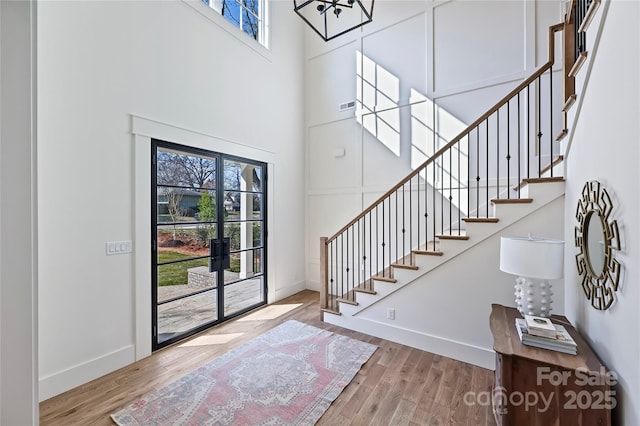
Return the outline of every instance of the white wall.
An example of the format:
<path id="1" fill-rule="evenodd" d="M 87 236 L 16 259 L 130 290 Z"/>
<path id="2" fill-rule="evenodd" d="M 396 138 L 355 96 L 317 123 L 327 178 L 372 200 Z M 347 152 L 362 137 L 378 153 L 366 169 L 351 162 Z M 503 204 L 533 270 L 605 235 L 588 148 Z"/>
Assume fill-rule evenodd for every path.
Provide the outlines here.
<path id="1" fill-rule="evenodd" d="M 35 79 L 36 67 L 36 2 L 32 1 L 0 2 L 0 425 L 30 425 L 38 423 L 37 376 L 37 271 L 36 176 L 36 127 L 35 123 L 36 93 Z"/>
<path id="2" fill-rule="evenodd" d="M 427 158 L 423 155 L 432 145 L 431 129 L 435 129 L 441 139 L 448 141 L 481 115 L 520 82 L 547 61 L 548 26 L 561 22 L 561 3 L 554 1 L 452 1 L 446 2 L 382 0 L 376 2 L 373 22 L 325 44 L 317 35 L 307 31 L 306 69 L 307 145 L 307 251 L 306 274 L 308 288 L 319 289 L 319 237 L 331 235 Z M 402 106 L 397 111 L 386 113 L 373 125 L 370 118 L 364 120 L 367 130 L 363 131 L 354 116 L 354 110 L 338 112 L 338 104 L 357 98 L 371 108 Z M 335 148 L 344 149 L 345 156 L 334 157 Z M 426 98 L 428 103 L 407 105 Z"/>
<path id="3" fill-rule="evenodd" d="M 271 172 L 269 302 L 304 289 L 304 202 L 303 57 L 302 26 L 287 2 L 271 2 L 271 48 L 263 49 L 199 1 L 185 2 L 177 0 L 134 2 L 43 2 L 39 9 L 39 167 L 39 288 L 40 396 L 42 400 L 122 366 L 150 353 L 150 281 L 136 267 L 147 265 L 149 239 L 138 238 L 150 229 L 150 215 L 145 213 L 145 197 L 136 192 L 148 173 L 149 137 L 168 137 L 172 142 L 197 144 L 217 152 L 232 149 L 265 153 Z M 134 240 L 134 254 L 105 256 L 105 242 L 115 240 Z M 155 124 L 152 130 L 135 128 L 133 116 Z"/>
<path id="4" fill-rule="evenodd" d="M 572 242 L 577 221 L 575 216 L 576 206 L 585 181 L 599 180 L 611 195 L 614 205 L 612 219 L 618 220 L 623 248 L 614 256 L 625 267 L 621 285 L 616 295 L 617 301 L 606 312 L 593 309 L 580 288 L 574 257 L 579 250 L 571 244 L 566 244 L 565 289 L 565 310 L 568 317 L 577 326 L 607 367 L 618 375 L 617 397 L 618 409 L 614 412 L 618 425 L 640 425 L 640 322 L 639 255 L 640 230 L 638 223 L 640 174 L 638 170 L 640 129 L 640 34 L 637 24 L 640 20 L 640 6 L 638 2 L 606 1 L 601 9 L 604 14 L 602 32 L 597 43 L 598 26 L 593 24 L 589 29 L 589 55 L 594 59 L 581 70 L 580 82 L 586 81 L 586 87 L 578 86 L 578 102 L 575 107 L 577 116 L 566 161 L 567 173 L 565 216 L 565 239 Z"/>

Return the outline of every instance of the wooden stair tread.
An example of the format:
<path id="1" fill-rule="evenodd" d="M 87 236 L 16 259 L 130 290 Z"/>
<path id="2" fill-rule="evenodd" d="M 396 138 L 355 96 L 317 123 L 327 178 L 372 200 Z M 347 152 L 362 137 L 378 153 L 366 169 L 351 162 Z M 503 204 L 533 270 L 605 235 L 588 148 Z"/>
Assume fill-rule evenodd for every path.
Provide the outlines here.
<path id="1" fill-rule="evenodd" d="M 530 198 L 512 198 L 508 199 L 492 199 L 491 202 L 493 204 L 525 204 L 532 203 L 534 199 Z"/>
<path id="2" fill-rule="evenodd" d="M 523 182 L 529 184 L 543 183 L 558 182 L 564 182 L 565 180 L 563 176 L 559 176 L 555 177 L 549 177 L 531 178 L 527 178 L 523 179 Z"/>
<path id="3" fill-rule="evenodd" d="M 465 235 L 450 235 L 445 234 L 441 235 L 437 235 L 436 238 L 443 240 L 469 240 L 469 236 Z"/>
<path id="4" fill-rule="evenodd" d="M 415 254 L 421 255 L 436 256 L 442 256 L 443 254 L 444 253 L 440 251 L 424 250 L 413 250 L 412 252 Z"/>
<path id="5" fill-rule="evenodd" d="M 396 283 L 397 281 L 395 278 L 379 276 L 373 276 L 372 279 L 377 281 L 381 281 L 393 283 Z"/>
<path id="6" fill-rule="evenodd" d="M 390 265 L 395 268 L 405 269 L 412 270 L 417 270 L 420 268 L 416 265 L 414 265 L 406 263 L 405 264 L 401 263 L 394 263 Z"/>
<path id="7" fill-rule="evenodd" d="M 440 242 L 436 240 L 432 240 L 424 244 L 422 244 L 415 250 L 422 251 L 438 251 L 438 249 Z"/>
<path id="8" fill-rule="evenodd" d="M 549 179 L 549 177 L 543 177 L 539 178 L 525 178 L 518 184 L 511 188 L 515 191 L 517 191 L 525 186 L 529 183 L 533 183 L 550 182 L 544 179 Z M 550 169 L 563 161 L 564 157 L 563 155 L 558 155 L 552 162 L 546 165 L 540 170 L 540 174 L 543 174 L 549 171 Z M 554 181 L 560 181 L 560 180 L 564 181 L 564 177 L 559 176 L 557 177 L 553 177 Z M 527 182 L 529 181 L 535 181 L 533 182 Z"/>
<path id="9" fill-rule="evenodd" d="M 499 222 L 499 218 L 495 218 L 489 217 L 486 218 L 482 217 L 472 218 L 474 217 L 470 217 L 468 218 L 463 218 L 462 220 L 467 223 L 495 223 Z"/>
<path id="10" fill-rule="evenodd" d="M 353 291 L 357 292 L 374 295 L 375 295 L 378 293 L 374 290 L 361 287 L 357 287 L 353 289 L 355 290 Z"/>
<path id="11" fill-rule="evenodd" d="M 568 135 L 568 129 L 563 129 L 558 135 L 557 137 L 556 135 L 555 141 L 559 141 L 561 140 Z"/>
<path id="12" fill-rule="evenodd" d="M 558 164 L 563 161 L 564 157 L 563 155 L 558 155 L 553 161 L 545 166 L 541 169 L 540 174 L 543 174 L 550 170 L 550 169 Z"/>
<path id="13" fill-rule="evenodd" d="M 581 24 L 578 29 L 580 33 L 586 32 L 594 17 L 600 5 L 601 0 L 593 0 L 589 6 L 584 16 Z"/>
<path id="14" fill-rule="evenodd" d="M 577 94 L 573 94 L 569 96 L 564 105 L 562 110 L 563 112 L 567 112 L 574 104 L 577 98 Z"/>
<path id="15" fill-rule="evenodd" d="M 354 300 L 347 299 L 343 298 L 337 298 L 336 301 L 343 303 L 349 304 L 351 305 L 358 306 L 358 303 Z"/>
<path id="16" fill-rule="evenodd" d="M 579 72 L 582 67 L 586 61 L 588 55 L 588 51 L 583 51 L 580 55 L 576 60 L 573 66 L 570 70 L 568 74 L 569 77 L 575 77 Z"/>
<path id="17" fill-rule="evenodd" d="M 340 316 L 341 314 L 342 316 L 341 312 L 327 308 L 320 308 L 321 312 L 328 313 Z"/>

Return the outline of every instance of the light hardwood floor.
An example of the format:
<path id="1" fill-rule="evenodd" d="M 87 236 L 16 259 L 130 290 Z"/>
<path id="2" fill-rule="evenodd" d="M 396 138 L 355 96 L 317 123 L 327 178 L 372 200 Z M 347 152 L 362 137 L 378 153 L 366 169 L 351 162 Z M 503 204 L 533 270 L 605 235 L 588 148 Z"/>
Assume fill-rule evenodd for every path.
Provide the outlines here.
<path id="1" fill-rule="evenodd" d="M 113 425 L 109 415 L 148 392 L 160 388 L 290 318 L 378 345 L 378 349 L 318 422 L 319 425 L 436 425 L 445 424 L 477 426 L 495 424 L 490 406 L 467 406 L 462 399 L 467 391 L 482 392 L 490 391 L 494 372 L 419 350 L 324 323 L 319 320 L 318 306 L 319 296 L 317 292 L 304 291 L 279 302 L 201 333 L 186 341 L 161 350 L 146 358 L 91 382 L 40 403 L 40 425 Z"/>

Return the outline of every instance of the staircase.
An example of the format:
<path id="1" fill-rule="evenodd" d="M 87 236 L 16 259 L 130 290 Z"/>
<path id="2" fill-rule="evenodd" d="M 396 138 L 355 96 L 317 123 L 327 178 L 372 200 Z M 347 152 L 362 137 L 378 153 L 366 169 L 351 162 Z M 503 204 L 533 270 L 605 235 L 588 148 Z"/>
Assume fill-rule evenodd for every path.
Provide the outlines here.
<path id="1" fill-rule="evenodd" d="M 513 304 L 511 290 L 492 288 L 486 277 L 474 277 L 472 263 L 499 252 L 497 243 L 501 234 L 532 231 L 550 229 L 549 217 L 562 217 L 564 188 L 561 139 L 567 134 L 565 103 L 573 94 L 573 79 L 565 71 L 574 65 L 565 59 L 561 72 L 554 72 L 555 36 L 558 31 L 573 31 L 573 23 L 565 22 L 549 28 L 549 60 L 544 65 L 449 142 L 439 147 L 434 137 L 432 156 L 331 237 L 322 237 L 320 243 L 321 267 L 321 318 L 327 322 L 490 368 L 494 363 L 493 352 L 481 348 L 489 336 L 467 336 L 465 345 L 437 334 L 448 335 L 437 322 L 459 320 L 459 324 L 452 324 L 464 333 L 465 321 L 487 318 L 491 302 Z M 410 315 L 407 324 L 425 321 L 431 324 L 431 332 L 415 332 L 398 321 L 391 326 L 381 319 L 396 321 L 395 303 L 403 308 L 402 315 Z M 476 312 L 457 311 L 456 297 L 488 298 L 478 301 Z M 448 318 L 430 317 L 429 304 L 451 307 L 455 314 Z"/>
<path id="2" fill-rule="evenodd" d="M 395 263 L 391 265 L 391 271 L 388 277 L 373 277 L 374 285 L 374 291 L 369 291 L 356 288 L 353 298 L 337 298 L 337 310 L 324 310 L 333 315 L 324 315 L 324 321 L 343 326 L 346 317 L 354 316 L 385 297 L 424 276 L 434 269 L 443 266 L 452 259 L 464 254 L 469 249 L 508 228 L 515 223 L 533 214 L 564 195 L 564 179 L 560 177 L 548 178 L 533 179 L 528 182 L 525 191 L 527 198 L 515 199 L 510 202 L 498 202 L 493 207 L 494 215 L 487 220 L 472 218 L 467 221 L 466 231 L 460 237 L 445 235 L 441 236 L 436 243 L 437 250 L 429 250 L 417 249 L 412 251 L 410 260 L 405 263 Z"/>
<path id="3" fill-rule="evenodd" d="M 459 328 L 472 330 L 474 326 L 465 326 L 465 322 L 488 318 L 491 303 L 513 305 L 513 279 L 498 270 L 499 239 L 501 235 L 526 235 L 529 231 L 539 236 L 558 237 L 564 223 L 547 226 L 548 217 L 561 217 L 564 207 L 564 179 L 558 176 L 551 178 L 532 179 L 522 189 L 523 198 L 513 199 L 509 202 L 499 201 L 491 206 L 491 218 L 470 218 L 460 235 L 439 235 L 434 248 L 432 241 L 428 246 L 413 250 L 409 257 L 391 265 L 384 275 L 374 276 L 366 288 L 357 288 L 342 297 L 335 297 L 332 308 L 323 311 L 324 321 L 336 325 L 491 369 L 495 361 L 493 352 L 482 349 L 483 337 Z M 478 263 L 495 265 L 493 276 L 474 273 L 480 269 Z M 468 303 L 459 303 L 466 298 L 473 300 L 473 310 L 469 310 Z M 389 317 L 388 307 L 399 308 Z M 452 319 L 459 319 L 461 324 L 450 326 Z M 504 285 L 493 282 L 497 277 L 508 284 Z M 447 315 L 434 314 L 446 307 Z M 457 342 L 447 341 L 453 336 Z M 484 257 L 483 252 L 493 253 Z"/>

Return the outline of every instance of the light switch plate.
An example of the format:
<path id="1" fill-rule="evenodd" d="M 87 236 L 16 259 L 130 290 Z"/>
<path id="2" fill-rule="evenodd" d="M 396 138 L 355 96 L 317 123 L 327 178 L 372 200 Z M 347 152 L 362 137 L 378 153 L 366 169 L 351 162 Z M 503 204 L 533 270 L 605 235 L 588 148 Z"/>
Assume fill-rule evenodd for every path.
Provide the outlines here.
<path id="1" fill-rule="evenodd" d="M 106 243 L 106 254 L 111 255 L 131 253 L 132 251 L 132 240 L 126 240 L 124 241 L 114 241 Z"/>

